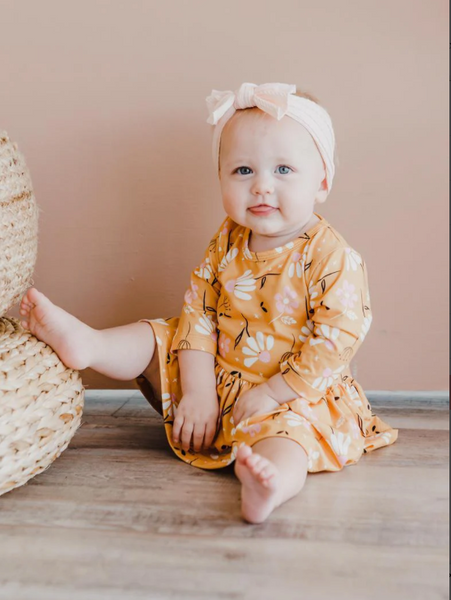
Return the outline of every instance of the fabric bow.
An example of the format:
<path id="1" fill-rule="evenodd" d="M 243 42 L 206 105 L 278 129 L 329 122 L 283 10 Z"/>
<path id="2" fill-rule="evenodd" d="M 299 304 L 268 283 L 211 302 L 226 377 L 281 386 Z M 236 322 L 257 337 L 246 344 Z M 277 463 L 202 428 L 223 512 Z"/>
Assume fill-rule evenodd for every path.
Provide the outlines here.
<path id="1" fill-rule="evenodd" d="M 287 113 L 289 95 L 296 92 L 296 86 L 290 84 L 274 83 L 264 84 L 259 86 L 251 83 L 243 83 L 236 92 L 228 91 L 221 91 L 213 90 L 211 94 L 206 100 L 209 113 L 208 123 L 212 125 L 216 125 L 229 109 L 234 108 L 235 110 L 256 107 L 279 120 Z"/>

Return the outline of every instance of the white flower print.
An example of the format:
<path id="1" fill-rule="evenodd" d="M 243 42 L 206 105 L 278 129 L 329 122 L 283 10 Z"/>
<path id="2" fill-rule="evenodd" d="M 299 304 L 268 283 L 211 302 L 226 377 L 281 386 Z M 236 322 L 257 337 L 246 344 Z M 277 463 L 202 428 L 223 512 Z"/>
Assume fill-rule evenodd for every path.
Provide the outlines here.
<path id="1" fill-rule="evenodd" d="M 348 420 L 353 439 L 359 439 L 361 436 L 361 431 L 359 426 L 356 421 L 356 420 L 351 417 Z"/>
<path id="2" fill-rule="evenodd" d="M 256 332 L 256 340 L 254 337 L 250 337 L 246 340 L 249 347 L 245 347 L 242 349 L 242 353 L 252 357 L 244 359 L 244 363 L 246 367 L 250 367 L 258 360 L 264 363 L 269 363 L 271 359 L 270 351 L 274 345 L 274 338 L 272 335 L 268 335 L 265 342 L 265 335 L 261 332 Z"/>
<path id="3" fill-rule="evenodd" d="M 300 262 L 301 254 L 297 252 L 292 255 L 291 259 L 292 263 L 291 261 L 288 271 L 288 274 L 290 278 L 292 278 L 296 272 L 297 277 L 300 278 L 302 277 L 302 270 L 303 272 L 302 266 Z"/>
<path id="4" fill-rule="evenodd" d="M 158 319 L 154 319 L 151 321 L 156 322 L 169 327 L 169 325 L 165 320 L 161 318 L 156 318 Z"/>
<path id="5" fill-rule="evenodd" d="M 184 312 L 187 314 L 193 313 L 194 311 L 194 309 L 189 304 L 185 304 L 183 308 Z"/>
<path id="6" fill-rule="evenodd" d="M 339 373 L 344 370 L 347 365 L 343 365 L 334 371 L 328 367 L 322 371 L 322 375 L 314 380 L 311 386 L 320 391 L 324 391 L 334 383 L 334 381 L 338 379 Z"/>
<path id="7" fill-rule="evenodd" d="M 322 324 L 315 329 L 315 333 L 321 337 L 314 338 L 310 338 L 309 343 L 312 346 L 324 343 L 329 350 L 333 351 L 337 348 L 335 342 L 339 337 L 340 330 L 338 328 L 334 328 L 324 324 Z"/>
<path id="8" fill-rule="evenodd" d="M 357 302 L 358 298 L 357 294 L 355 292 L 355 285 L 351 283 L 346 280 L 343 281 L 343 286 L 336 291 L 336 294 L 339 298 L 341 303 L 344 307 L 352 309 L 354 306 L 355 302 Z"/>
<path id="9" fill-rule="evenodd" d="M 313 309 L 315 306 L 317 301 L 314 299 L 318 296 L 318 292 L 316 291 L 315 290 L 315 284 L 313 284 L 309 286 L 308 294 L 309 296 L 309 303 L 311 308 Z"/>
<path id="10" fill-rule="evenodd" d="M 298 252 L 293 253 L 291 257 L 291 262 L 288 270 L 288 274 L 291 279 L 295 274 L 300 279 L 303 275 L 304 270 L 307 257 L 307 252 L 308 246 L 306 246 L 302 254 Z"/>
<path id="11" fill-rule="evenodd" d="M 345 249 L 346 256 L 345 257 L 346 270 L 348 271 L 353 270 L 351 271 L 356 271 L 358 267 L 362 264 L 362 259 L 360 255 L 353 249 L 349 247 Z"/>
<path id="12" fill-rule="evenodd" d="M 244 257 L 247 259 L 252 259 L 252 256 L 249 250 L 248 245 L 248 240 L 246 240 L 244 244 L 243 253 Z"/>
<path id="13" fill-rule="evenodd" d="M 351 437 L 348 435 L 344 435 L 341 431 L 336 434 L 331 434 L 330 438 L 332 445 L 332 447 L 340 462 L 343 466 L 347 462 L 348 452 L 349 446 L 351 442 Z"/>
<path id="14" fill-rule="evenodd" d="M 313 466 L 315 461 L 320 457 L 320 453 L 317 451 L 310 451 L 308 455 L 308 469 L 309 471 L 313 470 Z"/>
<path id="15" fill-rule="evenodd" d="M 232 279 L 227 282 L 224 287 L 229 293 L 233 293 L 237 297 L 244 300 L 251 300 L 252 296 L 246 292 L 252 291 L 256 289 L 256 280 L 249 276 L 253 274 L 251 270 L 247 270 L 247 271 L 237 279 Z"/>
<path id="16" fill-rule="evenodd" d="M 363 318 L 362 329 L 360 334 L 360 338 L 363 342 L 370 328 L 372 321 L 372 316 L 371 314 Z"/>
<path id="17" fill-rule="evenodd" d="M 286 315 L 282 317 L 281 316 L 281 320 L 284 324 L 289 325 L 296 324 L 297 322 L 296 320 Z"/>
<path id="18" fill-rule="evenodd" d="M 218 268 L 219 273 L 220 272 L 224 271 L 229 264 L 235 259 L 238 254 L 239 250 L 237 248 L 233 248 L 235 249 L 230 250 L 222 260 Z"/>
<path id="19" fill-rule="evenodd" d="M 306 419 L 309 423 L 313 422 L 318 421 L 318 418 L 311 404 L 304 398 L 300 397 L 299 400 L 299 409 L 302 414 Z"/>
<path id="20" fill-rule="evenodd" d="M 198 284 L 197 286 L 191 279 L 190 283 L 190 287 L 185 293 L 184 298 L 185 304 L 190 305 L 198 298 L 198 294 L 197 291 L 199 288 Z"/>
<path id="21" fill-rule="evenodd" d="M 216 332 L 216 328 L 217 324 L 213 321 L 211 315 L 205 315 L 199 318 L 199 324 L 195 324 L 195 329 L 201 334 L 213 337 L 215 340 L 217 335 Z"/>
<path id="22" fill-rule="evenodd" d="M 298 414 L 291 411 L 287 412 L 289 413 L 284 413 L 283 416 L 287 421 L 288 425 L 293 427 L 302 426 L 306 427 L 307 429 L 311 429 L 311 426 L 305 418 Z"/>
<path id="23" fill-rule="evenodd" d="M 205 280 L 208 280 L 211 276 L 213 271 L 212 270 L 212 266 L 208 257 L 204 262 L 202 262 L 198 269 L 193 272 L 200 277 Z"/>
<path id="24" fill-rule="evenodd" d="M 362 408 L 363 406 L 360 396 L 356 388 L 355 387 L 348 384 L 345 384 L 345 388 L 349 395 L 350 399 L 356 407 Z"/>
<path id="25" fill-rule="evenodd" d="M 313 333 L 314 329 L 314 325 L 313 321 L 309 320 L 307 320 L 306 324 L 302 327 L 301 332 L 302 335 L 299 335 L 299 340 L 305 343 L 310 335 Z"/>
<path id="26" fill-rule="evenodd" d="M 238 450 L 238 446 L 239 447 L 237 443 L 234 443 L 232 447 L 231 455 L 229 459 L 228 460 L 224 460 L 221 462 L 226 462 L 226 464 L 231 464 L 236 458 Z"/>
<path id="27" fill-rule="evenodd" d="M 162 409 L 167 410 L 167 414 L 171 417 L 175 417 L 177 412 L 176 397 L 174 394 L 164 393 L 162 395 Z"/>

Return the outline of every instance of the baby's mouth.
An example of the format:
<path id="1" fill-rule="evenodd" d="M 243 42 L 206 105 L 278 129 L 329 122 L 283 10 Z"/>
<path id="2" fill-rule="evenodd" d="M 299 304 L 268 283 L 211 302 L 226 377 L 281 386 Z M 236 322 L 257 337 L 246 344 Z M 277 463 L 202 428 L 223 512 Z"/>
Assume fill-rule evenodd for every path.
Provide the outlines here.
<path id="1" fill-rule="evenodd" d="M 277 210 L 276 208 L 268 205 L 259 205 L 249 208 L 248 210 L 254 214 L 259 215 L 264 215 L 272 213 Z"/>

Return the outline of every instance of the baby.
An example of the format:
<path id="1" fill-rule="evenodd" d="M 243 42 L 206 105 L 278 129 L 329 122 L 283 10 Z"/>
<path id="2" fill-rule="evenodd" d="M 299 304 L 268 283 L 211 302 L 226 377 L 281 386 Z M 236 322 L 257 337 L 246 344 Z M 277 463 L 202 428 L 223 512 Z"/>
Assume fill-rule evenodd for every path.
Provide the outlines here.
<path id="1" fill-rule="evenodd" d="M 162 415 L 169 444 L 180 459 L 203 469 L 219 469 L 234 462 L 235 473 L 241 483 L 241 510 L 245 521 L 262 523 L 274 509 L 301 491 L 308 472 L 335 471 L 358 462 L 362 454 L 396 442 L 398 432 L 374 415 L 361 387 L 351 375 L 349 364 L 367 334 L 372 319 L 365 261 L 323 217 L 313 211 L 316 203 L 323 203 L 332 189 L 335 140 L 330 116 L 313 97 L 297 92 L 292 84 L 244 84 L 235 93 L 214 91 L 207 100 L 213 132 L 213 155 L 220 182 L 222 201 L 227 216 L 210 241 L 202 262 L 193 270 L 180 317 L 142 321 L 106 330 L 95 330 L 58 307 L 33 287 L 23 297 L 20 308 L 23 326 L 54 349 L 68 367 L 81 370 L 89 367 L 117 380 L 135 380 L 147 399 Z"/>

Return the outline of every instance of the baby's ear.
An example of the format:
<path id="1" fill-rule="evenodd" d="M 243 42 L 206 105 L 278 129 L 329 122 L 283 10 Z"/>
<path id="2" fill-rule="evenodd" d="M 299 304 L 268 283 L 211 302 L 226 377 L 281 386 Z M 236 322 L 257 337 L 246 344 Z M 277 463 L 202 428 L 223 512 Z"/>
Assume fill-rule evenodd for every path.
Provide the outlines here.
<path id="1" fill-rule="evenodd" d="M 319 204 L 324 203 L 328 195 L 327 182 L 326 178 L 324 178 L 318 191 L 316 195 L 315 202 Z"/>

